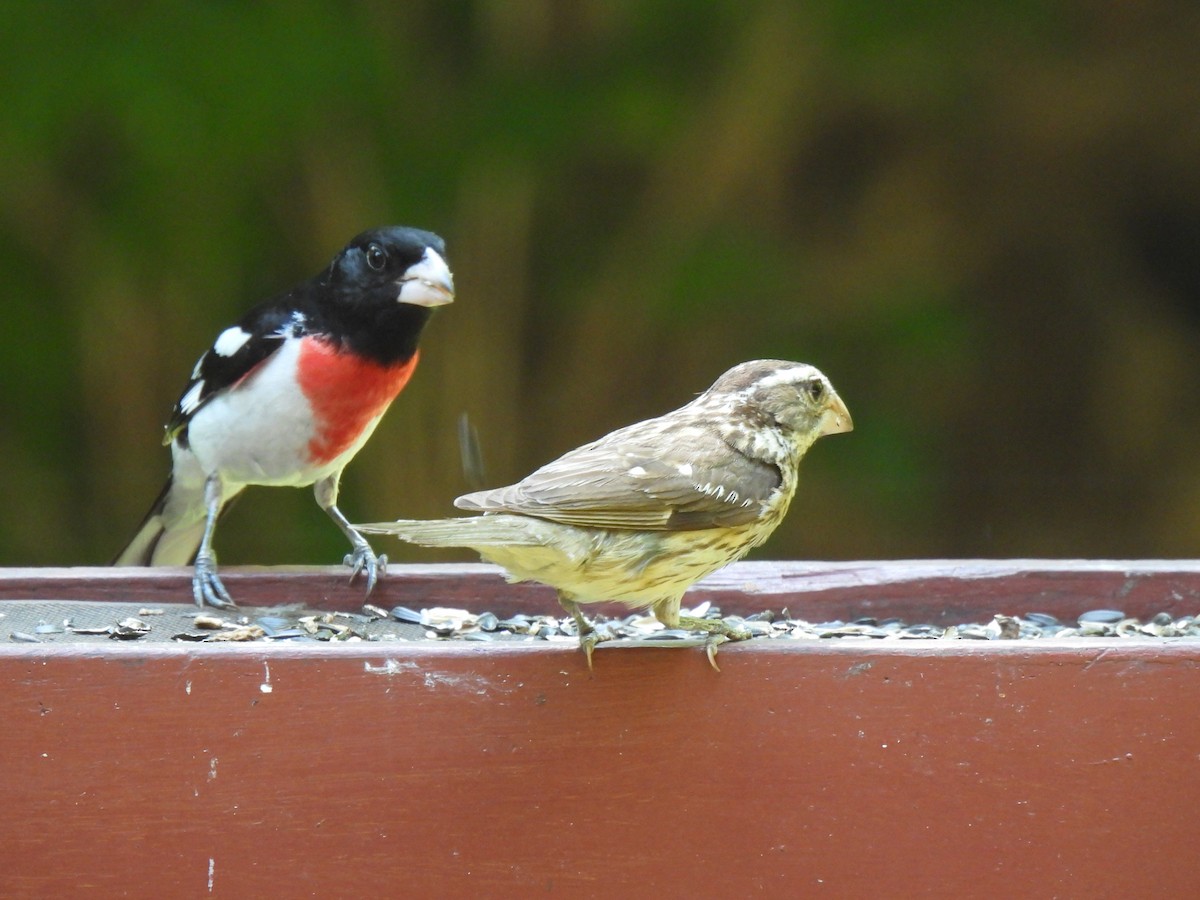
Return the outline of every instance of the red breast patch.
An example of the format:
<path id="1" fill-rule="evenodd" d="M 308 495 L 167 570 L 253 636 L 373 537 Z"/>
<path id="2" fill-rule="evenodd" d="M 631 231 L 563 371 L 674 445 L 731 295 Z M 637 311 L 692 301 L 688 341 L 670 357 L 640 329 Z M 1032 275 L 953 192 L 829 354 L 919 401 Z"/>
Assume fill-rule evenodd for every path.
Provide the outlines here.
<path id="1" fill-rule="evenodd" d="M 311 406 L 316 424 L 316 432 L 309 442 L 308 448 L 312 460 L 319 464 L 327 463 L 342 454 L 356 442 L 369 423 L 382 414 L 410 379 L 419 359 L 416 353 L 407 361 L 390 366 L 384 366 L 355 356 L 322 339 L 308 336 L 301 343 L 297 372 L 300 387 Z"/>

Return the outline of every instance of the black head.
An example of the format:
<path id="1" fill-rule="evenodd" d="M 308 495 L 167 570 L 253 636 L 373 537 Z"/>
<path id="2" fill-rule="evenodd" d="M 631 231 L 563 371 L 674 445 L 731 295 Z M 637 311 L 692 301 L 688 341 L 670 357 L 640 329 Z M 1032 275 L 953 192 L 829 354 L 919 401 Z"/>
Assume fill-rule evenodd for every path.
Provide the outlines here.
<path id="1" fill-rule="evenodd" d="M 352 239 L 317 280 L 328 330 L 339 333 L 356 349 L 386 363 L 405 358 L 414 352 L 422 329 L 433 308 L 451 303 L 454 298 L 453 280 L 445 255 L 444 243 L 439 236 L 430 232 L 408 227 L 383 227 L 364 232 Z"/>
<path id="2" fill-rule="evenodd" d="M 394 300 L 430 307 L 447 304 L 453 301 L 453 281 L 445 256 L 444 241 L 435 233 L 407 227 L 384 227 L 364 232 L 355 237 L 333 260 L 327 274 L 326 282 L 336 293 L 356 295 L 355 299 L 380 293 Z M 432 289 L 424 292 L 413 289 L 419 285 Z"/>

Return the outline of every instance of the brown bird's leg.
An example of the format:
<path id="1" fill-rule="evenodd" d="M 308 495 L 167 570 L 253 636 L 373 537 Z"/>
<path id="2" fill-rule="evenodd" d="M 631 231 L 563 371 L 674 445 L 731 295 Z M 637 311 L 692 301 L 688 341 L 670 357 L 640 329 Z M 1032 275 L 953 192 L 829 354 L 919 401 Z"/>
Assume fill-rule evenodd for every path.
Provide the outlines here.
<path id="1" fill-rule="evenodd" d="M 558 600 L 563 609 L 571 615 L 576 623 L 578 633 L 581 637 L 586 634 L 593 633 L 593 628 L 583 615 L 578 604 L 571 595 L 562 591 L 557 592 Z"/>
<path id="2" fill-rule="evenodd" d="M 580 640 L 580 645 L 585 653 L 589 670 L 594 670 L 592 658 L 595 646 L 599 643 L 611 638 L 599 635 L 583 615 L 578 604 L 571 595 L 559 590 L 558 599 L 560 604 L 575 620 Z"/>

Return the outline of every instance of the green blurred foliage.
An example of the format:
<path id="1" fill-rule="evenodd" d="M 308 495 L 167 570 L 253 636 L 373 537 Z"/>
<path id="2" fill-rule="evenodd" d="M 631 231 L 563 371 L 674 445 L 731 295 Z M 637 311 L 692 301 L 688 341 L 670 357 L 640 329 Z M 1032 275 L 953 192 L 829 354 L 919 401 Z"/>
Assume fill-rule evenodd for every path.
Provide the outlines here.
<path id="1" fill-rule="evenodd" d="M 286 3 L 5 3 L 0 10 L 0 267 L 5 277 L 5 327 L 0 330 L 0 456 L 7 479 L 0 515 L 0 564 L 103 563 L 130 535 L 168 468 L 159 430 L 196 356 L 243 309 L 317 270 L 353 233 L 380 223 L 418 224 L 446 236 L 460 297 L 430 324 L 419 374 L 345 477 L 342 506 L 353 519 L 445 515 L 463 488 L 454 422 L 464 410 L 479 427 L 491 482 L 504 483 L 605 430 L 680 405 L 735 361 L 770 355 L 812 361 L 828 373 L 854 413 L 857 431 L 816 445 L 788 520 L 760 557 L 1194 555 L 1200 543 L 1200 354 L 1200 9 L 1191 3 L 982 2 L 949 4 L 855 0 L 833 4 L 677 0 L 414 2 L 292 0 Z M 306 491 L 255 490 L 233 509 L 217 540 L 223 562 L 334 562 L 345 549 Z M 394 559 L 432 558 L 390 545 Z"/>

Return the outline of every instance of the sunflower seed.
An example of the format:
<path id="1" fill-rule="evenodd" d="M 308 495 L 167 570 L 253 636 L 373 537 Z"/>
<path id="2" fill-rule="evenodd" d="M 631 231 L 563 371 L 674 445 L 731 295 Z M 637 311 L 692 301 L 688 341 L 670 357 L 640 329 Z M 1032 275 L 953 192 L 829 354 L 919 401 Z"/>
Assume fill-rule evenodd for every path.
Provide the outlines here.
<path id="1" fill-rule="evenodd" d="M 391 618 L 397 621 L 409 624 L 421 624 L 421 613 L 420 613 L 403 606 L 396 606 L 390 612 Z"/>
<path id="2" fill-rule="evenodd" d="M 1085 612 L 1078 617 L 1078 621 L 1081 625 L 1086 622 L 1114 624 L 1125 618 L 1125 614 L 1121 611 L 1108 609 L 1098 609 Z"/>

